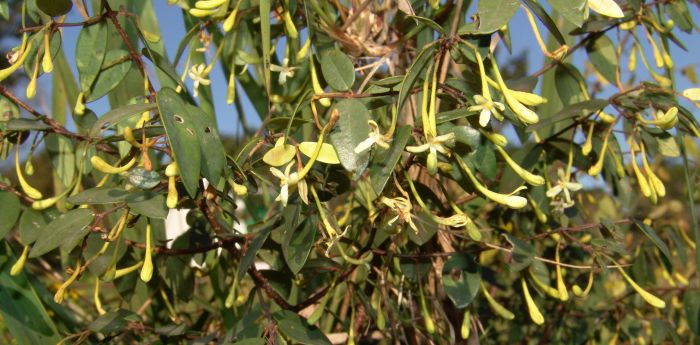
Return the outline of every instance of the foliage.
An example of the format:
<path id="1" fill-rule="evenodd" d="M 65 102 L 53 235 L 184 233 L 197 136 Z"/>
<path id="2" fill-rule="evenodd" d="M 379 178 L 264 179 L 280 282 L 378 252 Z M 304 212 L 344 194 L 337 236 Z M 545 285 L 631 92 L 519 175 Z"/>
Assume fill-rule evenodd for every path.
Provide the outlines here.
<path id="1" fill-rule="evenodd" d="M 679 66 L 673 52 L 698 49 L 683 42 L 697 31 L 688 1 L 601 0 L 359 1 L 283 0 L 168 0 L 169 6 L 179 6 L 186 31 L 174 56 L 167 55 L 162 38 L 172 26 L 155 12 L 152 1 L 103 0 L 83 1 L 26 0 L 0 3 L 0 16 L 12 19 L 23 40 L 10 54 L 0 80 L 26 75 L 27 86 L 1 86 L 0 155 L 15 167 L 0 180 L 0 310 L 3 339 L 21 344 L 70 342 L 163 343 L 440 343 L 690 343 L 700 335 L 698 192 L 698 124 L 692 110 L 700 105 L 700 88 L 677 89 L 677 85 L 696 83 L 693 66 Z M 534 42 L 529 54 L 543 60 L 535 72 L 528 72 L 525 57 L 509 55 L 515 39 Z M 243 133 L 225 142 L 218 126 L 235 110 Z M 78 37 L 75 48 L 62 40 L 69 30 Z M 262 124 L 256 131 L 246 124 L 255 115 Z M 222 73 L 229 85 L 217 85 L 212 76 Z M 83 16 L 82 22 L 67 22 L 65 13 Z M 214 109 L 217 98 L 225 98 L 229 108 Z M 526 15 L 527 23 L 511 20 L 518 13 Z M 39 80 L 51 98 L 43 100 Z"/>

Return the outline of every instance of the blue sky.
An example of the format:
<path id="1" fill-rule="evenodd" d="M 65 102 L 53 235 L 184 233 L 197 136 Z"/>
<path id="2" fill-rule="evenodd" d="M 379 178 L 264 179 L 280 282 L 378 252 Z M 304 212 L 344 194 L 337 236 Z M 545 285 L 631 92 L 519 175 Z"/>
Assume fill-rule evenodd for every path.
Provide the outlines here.
<path id="1" fill-rule="evenodd" d="M 179 7 L 168 5 L 166 0 L 153 0 L 155 11 L 161 24 L 162 38 L 170 57 L 174 56 L 181 39 L 185 34 L 181 11 Z M 511 21 L 513 49 L 513 55 L 517 55 L 524 51 L 529 51 L 527 55 L 530 59 L 528 68 L 529 72 L 539 69 L 543 63 L 541 53 L 537 47 L 524 11 L 520 9 Z M 225 95 L 227 82 L 217 65 L 211 76 L 214 93 L 215 106 L 220 128 L 223 133 L 232 134 L 237 132 L 238 122 L 235 107 L 225 104 Z M 676 30 L 678 37 L 689 46 L 690 52 L 685 52 L 672 44 L 672 54 L 678 70 L 689 64 L 698 64 L 700 61 L 697 57 L 700 52 L 697 48 L 700 44 L 700 34 L 688 35 Z M 64 48 L 69 60 L 73 62 L 75 44 L 80 27 L 69 28 L 64 28 Z M 39 85 L 44 87 L 39 92 L 36 105 L 45 112 L 48 108 L 50 80 L 44 76 Z M 89 105 L 99 116 L 110 109 L 104 99 Z M 574 55 L 574 64 L 580 66 L 587 58 L 585 53 L 581 50 Z M 256 126 L 260 123 L 257 115 L 252 111 L 245 111 L 252 116 L 247 116 L 250 125 Z M 685 77 L 678 77 L 677 82 L 679 90 L 692 86 Z M 83 19 L 73 10 L 66 21 L 71 22 L 78 22 Z M 648 76 L 639 60 L 637 69 L 643 79 Z M 693 7 L 693 16 L 697 18 L 699 14 L 697 8 Z M 177 68 L 182 71 L 185 59 L 181 59 L 181 63 Z M 475 4 L 469 10 L 468 16 L 475 12 Z M 540 31 L 543 35 L 547 33 L 546 29 L 540 25 Z M 283 51 L 283 43 L 279 43 L 277 51 Z M 620 63 L 626 65 L 627 60 L 624 56 Z M 507 58 L 506 54 L 502 54 L 500 59 Z M 191 87 L 191 81 L 187 80 L 186 84 Z M 614 88 L 609 88 L 608 94 Z M 244 98 L 244 104 L 249 103 Z M 237 95 L 244 95 L 241 91 Z M 606 95 L 605 90 L 601 96 Z M 251 109 L 249 105 L 244 108 Z M 647 55 L 651 55 L 647 49 Z M 214 53 L 209 51 L 210 56 Z"/>

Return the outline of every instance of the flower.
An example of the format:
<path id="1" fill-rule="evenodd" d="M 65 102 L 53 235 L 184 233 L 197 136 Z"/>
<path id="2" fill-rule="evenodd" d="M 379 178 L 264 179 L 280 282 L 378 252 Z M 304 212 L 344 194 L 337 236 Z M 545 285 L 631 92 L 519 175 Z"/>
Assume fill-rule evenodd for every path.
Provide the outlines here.
<path id="1" fill-rule="evenodd" d="M 370 127 L 370 130 L 368 138 L 359 143 L 355 148 L 354 152 L 358 154 L 365 151 L 369 149 L 376 144 L 381 147 L 387 149 L 390 147 L 387 141 L 385 140 L 383 135 L 379 132 L 379 128 L 377 123 L 373 120 L 369 120 L 368 123 Z"/>
<path id="2" fill-rule="evenodd" d="M 302 200 L 308 205 L 308 191 L 306 183 L 304 179 L 299 179 L 297 172 L 291 173 L 291 168 L 294 163 L 292 160 L 285 168 L 284 172 L 274 167 L 270 168 L 271 173 L 276 177 L 280 179 L 280 184 L 281 188 L 280 193 L 275 200 L 282 202 L 282 205 L 286 207 L 289 196 L 289 190 L 290 186 L 298 186 L 299 193 Z"/>
<path id="3" fill-rule="evenodd" d="M 557 207 L 568 208 L 575 204 L 571 198 L 570 192 L 574 192 L 579 190 L 583 187 L 580 183 L 570 182 L 570 176 L 566 176 L 563 170 L 559 168 L 558 173 L 559 179 L 556 185 L 551 188 L 546 192 L 546 196 L 550 198 L 556 198 L 559 194 L 563 193 L 564 197 L 560 204 L 553 201 L 552 204 Z"/>
<path id="4" fill-rule="evenodd" d="M 411 228 L 418 234 L 418 229 L 412 220 L 411 209 L 412 211 L 412 205 L 409 199 L 405 197 L 398 197 L 392 198 L 382 197 L 381 202 L 392 209 L 392 210 L 398 214 L 395 217 L 388 221 L 388 225 L 393 225 L 398 219 L 403 223 L 408 223 Z"/>
<path id="5" fill-rule="evenodd" d="M 502 103 L 493 101 L 489 98 L 481 95 L 474 95 L 474 101 L 478 104 L 471 106 L 466 110 L 471 111 L 480 111 L 479 120 L 480 126 L 485 127 L 489 122 L 490 118 L 492 114 L 497 118 L 502 118 L 502 116 L 499 112 L 505 111 L 505 107 Z"/>
<path id="6" fill-rule="evenodd" d="M 188 76 L 193 80 L 194 84 L 194 96 L 197 97 L 198 95 L 198 88 L 200 84 L 205 86 L 210 85 L 211 81 L 208 79 L 206 79 L 208 73 L 204 64 L 194 64 L 188 73 Z"/>
<path id="7" fill-rule="evenodd" d="M 418 146 L 406 146 L 406 151 L 413 153 L 418 153 L 428 151 L 427 164 L 428 172 L 433 176 L 437 171 L 437 151 L 447 156 L 450 156 L 450 151 L 444 144 L 451 146 L 454 142 L 455 138 L 455 134 L 451 132 L 447 134 L 436 136 L 428 135 L 426 139 L 426 143 Z"/>
<path id="8" fill-rule="evenodd" d="M 289 59 L 284 57 L 283 61 L 283 65 L 281 66 L 273 64 L 270 64 L 270 70 L 275 72 L 279 72 L 279 76 L 278 81 L 280 85 L 284 85 L 288 77 L 290 78 L 294 76 L 295 72 L 299 67 L 288 67 Z"/>

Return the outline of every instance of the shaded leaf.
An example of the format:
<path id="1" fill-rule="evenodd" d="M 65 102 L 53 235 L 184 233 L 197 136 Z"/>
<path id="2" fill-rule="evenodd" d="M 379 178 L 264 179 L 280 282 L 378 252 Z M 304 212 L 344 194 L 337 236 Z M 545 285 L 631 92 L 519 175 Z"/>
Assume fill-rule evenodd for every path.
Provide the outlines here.
<path id="1" fill-rule="evenodd" d="M 346 91 L 351 89 L 355 80 L 355 73 L 352 61 L 348 56 L 338 49 L 330 49 L 321 53 L 320 60 L 321 69 L 325 80 L 332 89 L 339 91 Z"/>
<path id="2" fill-rule="evenodd" d="M 360 174 L 365 169 L 369 161 L 370 155 L 370 150 L 358 153 L 354 151 L 358 144 L 368 138 L 370 130 L 368 122 L 370 118 L 370 114 L 366 107 L 358 100 L 350 99 L 346 99 L 337 103 L 336 107 L 340 115 L 336 126 L 330 136 L 330 141 L 334 147 L 340 162 L 346 170 Z"/>

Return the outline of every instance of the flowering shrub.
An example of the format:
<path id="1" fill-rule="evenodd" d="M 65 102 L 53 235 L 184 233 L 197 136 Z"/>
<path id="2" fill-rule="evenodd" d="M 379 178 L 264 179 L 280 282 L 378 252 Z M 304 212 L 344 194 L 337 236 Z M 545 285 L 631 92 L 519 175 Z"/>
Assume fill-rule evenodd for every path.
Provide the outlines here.
<path id="1" fill-rule="evenodd" d="M 27 344 L 67 342 L 303 344 L 372 343 L 691 343 L 700 333 L 698 191 L 698 124 L 693 112 L 700 102 L 693 65 L 673 56 L 682 49 L 697 54 L 693 1 L 596 0 L 362 1 L 281 0 L 169 0 L 167 6 L 179 7 L 186 31 L 175 51 L 166 52 L 164 38 L 172 38 L 171 21 L 155 11 L 152 1 L 21 0 L 0 2 L 0 15 L 16 18 L 22 43 L 9 52 L 0 80 L 24 76 L 29 82 L 1 86 L 0 155 L 16 168 L 4 172 L 0 185 L 0 285 L 0 331 L 6 341 Z M 510 55 L 515 40 L 532 42 L 527 60 Z M 237 135 L 227 139 L 218 128 L 231 127 L 237 113 Z M 246 123 L 257 117 L 262 125 L 254 129 Z M 78 36 L 75 48 L 62 38 Z"/>

